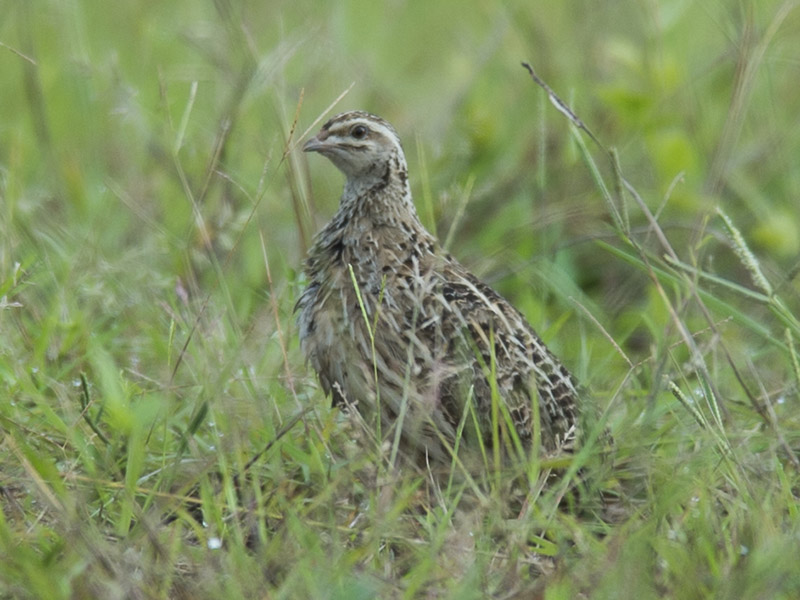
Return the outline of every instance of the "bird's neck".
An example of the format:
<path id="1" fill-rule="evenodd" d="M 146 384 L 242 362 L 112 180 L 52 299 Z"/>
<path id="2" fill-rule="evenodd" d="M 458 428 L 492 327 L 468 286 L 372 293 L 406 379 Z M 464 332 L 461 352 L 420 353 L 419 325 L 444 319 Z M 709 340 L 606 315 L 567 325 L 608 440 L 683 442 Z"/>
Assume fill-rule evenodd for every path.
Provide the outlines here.
<path id="1" fill-rule="evenodd" d="M 412 199 L 404 161 L 390 161 L 374 172 L 347 178 L 340 203 L 339 212 L 349 220 L 355 222 L 367 219 L 372 225 L 387 225 L 404 222 L 419 222 Z"/>

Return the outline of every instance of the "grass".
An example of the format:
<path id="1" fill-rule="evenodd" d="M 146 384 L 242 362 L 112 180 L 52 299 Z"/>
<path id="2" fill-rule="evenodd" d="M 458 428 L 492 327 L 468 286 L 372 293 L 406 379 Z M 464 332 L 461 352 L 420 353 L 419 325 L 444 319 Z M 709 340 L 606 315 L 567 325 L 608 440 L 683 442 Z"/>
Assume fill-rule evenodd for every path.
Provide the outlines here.
<path id="1" fill-rule="evenodd" d="M 794 598 L 800 595 L 799 346 L 800 269 L 798 71 L 800 11 L 794 1 L 553 3 L 508 2 L 498 6 L 348 1 L 325 7 L 313 2 L 120 3 L 111 12 L 86 1 L 3 4 L 0 28 L 0 569 L 1 598 L 694 598 Z M 499 479 L 488 473 L 484 501 L 457 485 L 437 491 L 414 473 L 388 470 L 357 418 L 331 410 L 299 352 L 292 308 L 303 283 L 299 268 L 312 234 L 333 213 L 341 182 L 331 165 L 301 156 L 296 143 L 338 97 L 334 111 L 362 107 L 389 118 L 405 140 L 419 213 L 458 257 L 519 307 L 590 391 L 588 430 L 609 429 L 613 447 L 591 443 L 513 519 Z M 557 110 L 518 64 L 525 59 L 601 142 L 596 144 Z M 580 466 L 585 493 L 561 495 Z"/>

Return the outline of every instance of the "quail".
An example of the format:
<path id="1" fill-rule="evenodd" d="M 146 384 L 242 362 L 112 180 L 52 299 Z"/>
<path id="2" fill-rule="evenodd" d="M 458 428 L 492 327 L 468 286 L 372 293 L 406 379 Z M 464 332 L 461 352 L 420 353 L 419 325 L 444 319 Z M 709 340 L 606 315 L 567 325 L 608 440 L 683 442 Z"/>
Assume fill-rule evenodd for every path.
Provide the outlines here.
<path id="1" fill-rule="evenodd" d="M 543 452 L 569 451 L 575 440 L 578 394 L 575 379 L 551 352 L 517 309 L 443 250 L 436 238 L 423 227 L 412 201 L 405 157 L 397 131 L 384 119 L 362 111 L 350 111 L 331 118 L 302 148 L 328 158 L 347 178 L 336 214 L 316 235 L 304 265 L 308 283 L 297 303 L 299 336 L 302 351 L 318 375 L 322 387 L 335 403 L 355 407 L 369 423 L 380 423 L 383 438 L 392 440 L 398 427 L 403 450 L 437 460 L 449 460 L 456 445 L 499 444 L 504 450 L 529 449 L 537 438 Z"/>

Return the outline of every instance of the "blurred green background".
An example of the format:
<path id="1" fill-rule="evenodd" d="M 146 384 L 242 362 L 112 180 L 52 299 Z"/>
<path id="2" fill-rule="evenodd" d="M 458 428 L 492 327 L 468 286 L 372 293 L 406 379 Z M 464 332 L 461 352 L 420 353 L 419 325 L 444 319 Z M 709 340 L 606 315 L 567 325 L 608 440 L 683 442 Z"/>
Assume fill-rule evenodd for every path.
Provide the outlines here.
<path id="1" fill-rule="evenodd" d="M 796 442 L 797 387 L 796 328 L 800 242 L 800 12 L 796 2 L 774 0 L 561 2 L 285 1 L 0 1 L 0 367 L 3 489 L 7 492 L 0 532 L 4 597 L 91 597 L 172 597 L 173 579 L 142 565 L 150 588 L 137 596 L 124 550 L 143 546 L 141 524 L 161 490 L 186 495 L 184 461 L 194 460 L 207 518 L 235 549 L 220 567 L 212 552 L 193 561 L 227 577 L 204 590 L 239 597 L 356 597 L 360 584 L 341 583 L 365 556 L 342 550 L 329 560 L 340 567 L 316 582 L 284 564 L 278 575 L 240 576 L 283 553 L 329 558 L 330 547 L 306 543 L 319 532 L 283 487 L 276 507 L 254 492 L 269 515 L 292 513 L 300 524 L 252 559 L 240 530 L 226 521 L 210 473 L 222 472 L 224 501 L 234 505 L 232 475 L 304 407 L 319 409 L 311 437 L 294 431 L 261 464 L 261 480 L 320 482 L 319 498 L 330 492 L 330 446 L 337 426 L 298 351 L 292 309 L 302 283 L 301 264 L 312 235 L 334 213 L 343 177 L 323 159 L 301 155 L 302 138 L 335 113 L 358 107 L 392 121 L 403 139 L 420 218 L 466 265 L 517 305 L 609 413 L 614 435 L 641 425 L 655 437 L 627 440 L 633 454 L 654 456 L 650 468 L 668 481 L 678 464 L 693 464 L 694 416 L 675 405 L 666 378 L 702 399 L 709 374 L 725 399 L 726 428 L 765 434 L 745 442 L 767 452 L 752 469 L 777 469 Z M 711 551 L 716 530 L 686 554 L 705 566 L 682 584 L 687 564 L 663 545 L 660 516 L 614 536 L 642 535 L 655 560 L 634 587 L 639 597 L 687 597 L 686 589 L 737 593 L 716 577 L 739 564 L 736 543 Z M 569 125 L 519 64 L 527 60 L 605 146 L 617 149 L 622 172 L 652 212 L 685 268 L 667 262 L 650 222 L 629 196 L 625 201 L 630 228 L 621 230 Z M 588 560 L 551 597 L 569 597 L 605 569 Z M 595 592 L 610 597 L 632 562 L 622 553 Z M 720 457 L 715 454 L 669 493 L 689 497 Z M 408 582 L 406 598 L 433 572 L 430 557 L 394 578 Z M 761 554 L 739 589 L 776 567 L 776 581 L 798 584 Z M 604 151 L 586 140 L 609 190 L 616 184 Z M 798 492 L 785 479 L 773 496 L 781 516 Z M 767 295 L 742 255 L 745 243 L 775 292 Z M 698 492 L 709 513 L 718 514 L 716 491 Z M 699 351 L 686 350 L 679 323 L 697 340 Z M 599 542 L 581 549 L 599 560 L 609 549 Z M 452 584 L 453 598 L 487 591 Z M 163 540 L 171 560 L 191 550 Z M 716 211 L 719 207 L 743 236 L 740 244 Z M 655 268 L 633 252 L 630 238 L 647 250 Z M 654 492 L 642 513 L 662 515 Z M 792 523 L 770 522 L 776 529 L 798 532 L 794 508 Z M 745 516 L 728 529 L 758 530 Z M 117 567 L 94 570 L 102 553 Z M 255 526 L 262 541 L 274 538 L 264 523 Z M 763 547 L 786 547 L 790 535 Z M 708 362 L 697 376 L 697 354 Z"/>

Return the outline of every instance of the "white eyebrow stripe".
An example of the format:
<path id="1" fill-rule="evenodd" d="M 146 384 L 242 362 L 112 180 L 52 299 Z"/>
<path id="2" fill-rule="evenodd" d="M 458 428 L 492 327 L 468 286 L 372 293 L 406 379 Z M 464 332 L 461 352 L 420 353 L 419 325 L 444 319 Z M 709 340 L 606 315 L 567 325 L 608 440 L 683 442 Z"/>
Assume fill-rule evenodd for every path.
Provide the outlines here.
<path id="1" fill-rule="evenodd" d="M 342 135 L 348 133 L 350 129 L 357 125 L 362 125 L 367 127 L 372 131 L 380 134 L 395 141 L 400 146 L 400 141 L 398 136 L 394 129 L 379 121 L 362 116 L 358 116 L 350 119 L 337 122 L 333 124 L 329 130 L 329 135 Z"/>

